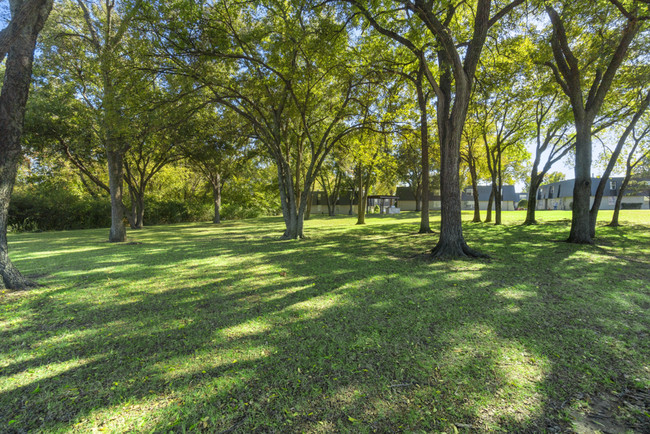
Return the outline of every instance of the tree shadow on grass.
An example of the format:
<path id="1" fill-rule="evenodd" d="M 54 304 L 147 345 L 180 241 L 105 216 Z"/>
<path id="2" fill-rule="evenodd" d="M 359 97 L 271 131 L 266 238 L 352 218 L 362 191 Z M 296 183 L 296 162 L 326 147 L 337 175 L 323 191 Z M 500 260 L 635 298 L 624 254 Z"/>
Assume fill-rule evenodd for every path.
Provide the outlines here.
<path id="1" fill-rule="evenodd" d="M 643 355 L 650 353 L 641 333 L 648 328 L 647 289 L 635 287 L 649 272 L 596 249 L 548 242 L 555 233 L 547 228 L 467 227 L 468 238 L 495 258 L 491 263 L 466 261 L 426 264 L 405 259 L 431 242 L 426 237 L 410 236 L 412 223 L 396 220 L 394 224 L 328 231 L 300 243 L 269 242 L 260 238 L 270 230 L 244 224 L 221 228 L 188 227 L 174 240 L 171 228 L 141 236 L 144 244 L 109 250 L 106 257 L 82 258 L 82 252 L 68 254 L 83 259 L 77 264 L 63 253 L 56 260 L 66 266 L 52 272 L 51 289 L 38 289 L 19 307 L 25 317 L 3 327 L 0 348 L 5 358 L 0 378 L 0 431 L 57 430 L 185 431 L 374 432 L 465 429 L 521 431 L 567 429 L 567 409 L 603 389 L 629 387 L 643 374 Z M 93 274 L 92 263 L 106 269 L 116 257 L 143 271 L 113 269 Z M 111 283 L 99 285 L 103 273 L 111 276 Z M 35 267 L 54 267 L 43 259 Z"/>

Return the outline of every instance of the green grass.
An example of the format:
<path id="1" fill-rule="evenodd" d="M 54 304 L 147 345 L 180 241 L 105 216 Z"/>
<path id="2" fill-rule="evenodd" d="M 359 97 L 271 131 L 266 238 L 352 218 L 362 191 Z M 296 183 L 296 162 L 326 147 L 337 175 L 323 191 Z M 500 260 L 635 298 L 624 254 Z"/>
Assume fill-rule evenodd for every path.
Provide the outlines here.
<path id="1" fill-rule="evenodd" d="M 650 212 L 623 211 L 621 228 L 598 227 L 596 246 L 571 245 L 560 241 L 568 236 L 569 212 L 539 212 L 541 225 L 522 228 L 523 212 L 504 213 L 505 226 L 466 223 L 465 232 L 469 245 L 491 255 L 492 260 L 426 263 L 418 255 L 432 248 L 438 235 L 417 235 L 418 215 L 370 216 L 366 226 L 355 226 L 353 217 L 316 217 L 306 223 L 307 241 L 274 241 L 283 229 L 279 217 L 213 225 L 193 224 L 153 227 L 129 233 L 131 244 L 107 244 L 107 229 L 10 235 L 10 253 L 17 267 L 46 286 L 0 296 L 0 431 L 88 432 L 99 429 L 108 432 L 194 431 L 199 432 L 452 432 L 469 430 L 537 431 L 571 427 L 573 411 L 586 411 L 598 396 L 621 397 L 614 415 L 617 424 L 641 431 L 650 428 L 648 406 L 624 396 L 642 396 L 650 387 Z M 600 213 L 605 223 L 612 214 Z"/>

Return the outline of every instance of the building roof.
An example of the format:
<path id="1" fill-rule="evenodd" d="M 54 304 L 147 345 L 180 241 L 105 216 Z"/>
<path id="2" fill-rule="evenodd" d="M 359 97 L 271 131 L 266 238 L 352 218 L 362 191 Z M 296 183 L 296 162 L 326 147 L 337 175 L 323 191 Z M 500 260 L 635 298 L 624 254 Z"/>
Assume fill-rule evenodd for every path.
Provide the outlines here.
<path id="1" fill-rule="evenodd" d="M 519 201 L 519 197 L 515 190 L 515 185 L 502 185 L 502 201 L 508 201 L 517 202 Z M 479 201 L 488 201 L 491 193 L 492 187 L 491 185 L 480 185 L 477 186 L 479 197 Z M 466 187 L 463 191 L 461 200 L 466 201 L 472 201 L 473 199 L 472 193 L 473 191 L 472 187 Z"/>

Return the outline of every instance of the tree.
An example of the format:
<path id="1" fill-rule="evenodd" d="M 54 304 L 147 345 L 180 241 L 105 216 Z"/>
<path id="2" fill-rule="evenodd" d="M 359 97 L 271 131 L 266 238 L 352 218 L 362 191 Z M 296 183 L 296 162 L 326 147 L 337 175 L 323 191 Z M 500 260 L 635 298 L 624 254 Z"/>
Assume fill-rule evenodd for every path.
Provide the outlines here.
<path id="1" fill-rule="evenodd" d="M 175 73 L 191 76 L 209 90 L 213 104 L 226 107 L 241 116 L 250 124 L 256 141 L 276 164 L 282 209 L 286 227 L 282 239 L 304 238 L 303 221 L 308 200 L 319 171 L 327 156 L 344 137 L 360 127 L 357 91 L 367 80 L 364 65 L 359 55 L 348 48 L 348 36 L 343 23 L 338 23 L 330 5 L 313 9 L 310 4 L 301 1 L 240 4 L 234 5 L 226 1 L 187 10 L 186 20 L 181 26 L 167 19 L 168 28 L 159 31 L 162 54 L 176 63 Z M 173 4 L 161 8 L 162 13 L 179 17 Z"/>
<path id="2" fill-rule="evenodd" d="M 34 54 L 37 38 L 45 23 L 52 8 L 52 0 L 10 0 L 9 3 L 12 19 L 8 26 L 0 34 L 0 58 L 6 57 L 5 70 L 0 97 L 0 277 L 0 287 L 11 289 L 23 289 L 35 283 L 23 276 L 12 263 L 9 257 L 7 239 L 8 211 L 19 162 L 22 156 L 21 138 L 26 107 L 30 86 Z"/>
<path id="3" fill-rule="evenodd" d="M 648 91 L 645 97 L 639 104 L 634 114 L 618 140 L 597 187 L 590 213 L 590 235 L 594 238 L 597 217 L 604 191 L 610 175 L 616 164 L 623 148 L 628 138 L 635 130 L 636 125 L 646 111 L 650 102 L 650 91 Z"/>
<path id="4" fill-rule="evenodd" d="M 242 171 L 243 165 L 249 157 L 248 146 L 250 142 L 250 133 L 242 119 L 230 110 L 215 111 L 209 106 L 197 114 L 190 124 L 192 139 L 182 146 L 184 154 L 189 161 L 204 177 L 208 182 L 211 188 L 214 210 L 213 224 L 221 224 L 222 191 L 225 185 L 238 173 Z"/>
<path id="5" fill-rule="evenodd" d="M 573 196 L 572 224 L 568 241 L 572 243 L 587 244 L 593 243 L 590 208 L 593 124 L 602 106 L 620 67 L 624 61 L 635 37 L 641 30 L 647 14 L 648 4 L 644 1 L 633 0 L 625 5 L 620 0 L 610 0 L 606 2 L 596 2 L 588 4 L 563 1 L 563 18 L 550 3 L 546 5 L 546 12 L 550 19 L 553 31 L 550 40 L 554 61 L 545 62 L 553 72 L 554 77 L 571 104 L 575 127 L 575 182 Z M 585 28 L 589 28 L 590 40 L 582 42 L 581 37 L 585 32 Z M 567 27 L 567 23 L 581 23 Z M 611 17 L 607 20 L 602 18 Z"/>
<path id="6" fill-rule="evenodd" d="M 646 119 L 645 125 L 639 130 L 633 129 L 631 133 L 633 143 L 628 152 L 625 165 L 625 175 L 617 195 L 613 216 L 609 226 L 615 227 L 619 226 L 619 216 L 623 197 L 627 191 L 631 190 L 644 193 L 646 196 L 650 196 L 650 191 L 648 183 L 648 179 L 642 179 L 650 176 L 650 147 L 648 144 L 647 138 L 650 133 L 650 122 Z M 641 174 L 639 182 L 635 184 L 633 178 L 633 174 L 636 168 L 645 166 L 645 173 Z"/>
<path id="7" fill-rule="evenodd" d="M 63 1 L 57 21 L 61 27 L 55 30 L 55 53 L 61 57 L 59 66 L 68 70 L 69 76 L 76 76 L 80 96 L 97 115 L 97 135 L 106 155 L 109 178 L 109 187 L 111 202 L 111 226 L 109 234 L 109 242 L 122 242 L 126 240 L 126 230 L 124 224 L 125 210 L 123 202 L 124 166 L 125 155 L 129 147 L 128 136 L 128 124 L 124 110 L 123 101 L 129 91 L 129 84 L 137 81 L 138 77 L 134 70 L 127 67 L 130 56 L 123 56 L 133 20 L 142 4 L 142 0 L 135 0 L 131 3 L 111 0 L 96 3 L 88 0 Z"/>
<path id="8" fill-rule="evenodd" d="M 461 149 L 461 159 L 466 163 L 470 176 L 470 181 L 472 188 L 472 193 L 474 213 L 473 220 L 474 223 L 481 223 L 480 210 L 480 206 L 478 184 L 480 178 L 485 169 L 483 161 L 487 162 L 487 158 L 480 158 L 484 155 L 478 141 L 482 139 L 479 125 L 475 122 L 468 122 L 463 131 L 463 143 Z M 491 206 L 491 199 L 488 206 Z"/>
<path id="9" fill-rule="evenodd" d="M 558 108 L 557 100 L 558 92 L 548 93 L 542 91 L 535 101 L 535 150 L 534 159 L 531 171 L 528 193 L 527 215 L 524 224 L 529 225 L 536 224 L 537 191 L 544 181 L 551 182 L 548 176 L 553 164 L 559 161 L 569 152 L 573 149 L 575 135 L 568 135 L 569 130 L 562 108 Z M 545 163 L 541 166 L 541 160 L 546 155 Z"/>
<path id="10" fill-rule="evenodd" d="M 441 150 L 441 200 L 442 206 L 440 239 L 430 254 L 434 258 L 479 257 L 484 255 L 470 248 L 463 238 L 460 195 L 460 147 L 476 71 L 489 30 L 505 16 L 525 0 L 508 1 L 494 12 L 491 0 L 478 0 L 474 3 L 463 2 L 455 3 L 447 1 L 425 2 L 421 0 L 385 3 L 381 6 L 359 0 L 346 0 L 381 34 L 408 48 L 422 63 L 427 81 L 436 98 L 438 133 Z M 437 60 L 436 78 L 430 64 L 432 57 Z M 434 45 L 421 36 L 426 33 L 434 40 Z"/>

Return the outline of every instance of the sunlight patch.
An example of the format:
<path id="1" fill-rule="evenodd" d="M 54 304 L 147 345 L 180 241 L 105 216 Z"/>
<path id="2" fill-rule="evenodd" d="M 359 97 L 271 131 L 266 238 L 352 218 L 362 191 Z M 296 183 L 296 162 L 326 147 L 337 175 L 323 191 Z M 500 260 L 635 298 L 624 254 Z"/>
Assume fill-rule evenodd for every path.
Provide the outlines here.
<path id="1" fill-rule="evenodd" d="M 66 372 L 98 361 L 105 358 L 103 355 L 82 359 L 73 359 L 60 362 L 55 362 L 49 361 L 42 365 L 7 377 L 0 376 L 0 390 L 4 394 L 23 387 L 26 393 L 36 394 L 41 392 L 40 385 L 34 383 L 60 376 Z M 20 361 L 19 364 L 25 361 Z"/>
<path id="2" fill-rule="evenodd" d="M 219 334 L 225 338 L 229 339 L 233 339 L 251 336 L 261 334 L 267 332 L 271 329 L 271 325 L 260 319 L 253 319 L 253 320 L 220 330 Z"/>
<path id="3" fill-rule="evenodd" d="M 323 296 L 311 298 L 305 301 L 293 304 L 285 309 L 287 311 L 296 311 L 300 312 L 302 318 L 317 318 L 321 316 L 325 310 L 331 309 L 334 306 L 343 304 L 341 295 L 330 295 L 332 294 Z"/>

